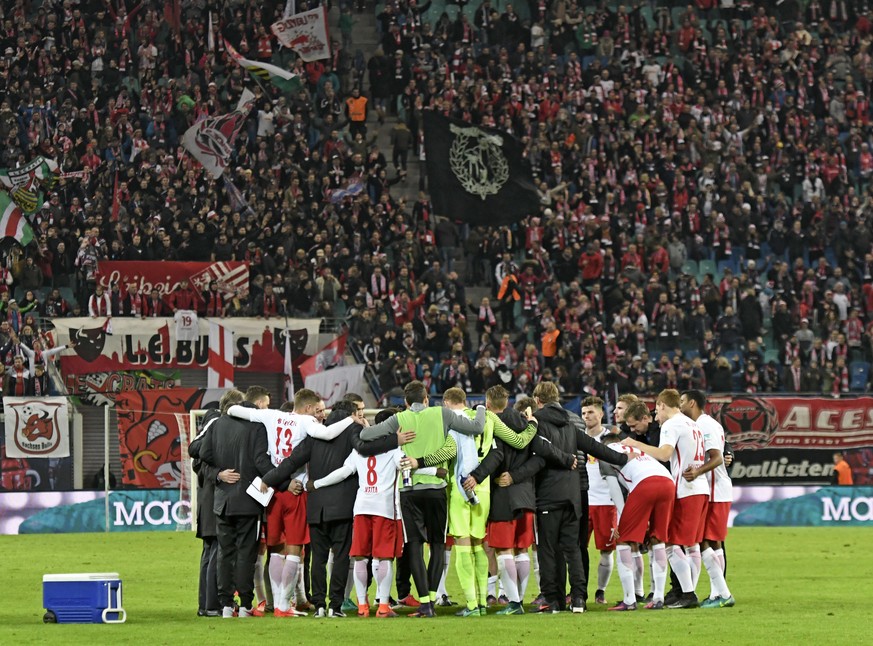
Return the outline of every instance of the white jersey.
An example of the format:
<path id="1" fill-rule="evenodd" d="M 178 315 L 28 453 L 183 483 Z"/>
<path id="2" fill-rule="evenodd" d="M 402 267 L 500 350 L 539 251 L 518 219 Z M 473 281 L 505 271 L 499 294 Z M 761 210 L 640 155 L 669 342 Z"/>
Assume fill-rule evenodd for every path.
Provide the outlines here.
<path id="1" fill-rule="evenodd" d="M 593 456 L 588 455 L 586 466 L 588 477 L 588 502 L 589 506 L 614 506 L 609 490 L 608 486 L 602 474 L 598 459 Z M 599 442 L 604 435 L 608 434 L 609 430 L 603 429 L 601 433 L 596 436 L 592 436 Z"/>
<path id="2" fill-rule="evenodd" d="M 699 477 L 691 482 L 686 481 L 681 474 L 690 467 L 700 467 L 705 460 L 705 453 L 702 433 L 695 422 L 681 412 L 663 423 L 661 427 L 659 446 L 671 445 L 675 448 L 670 458 L 670 469 L 672 477 L 677 486 L 677 498 L 682 498 L 694 495 L 709 495 L 709 490 L 707 481 L 705 477 Z"/>
<path id="3" fill-rule="evenodd" d="M 732 502 L 732 483 L 723 462 L 717 467 L 705 474 L 708 482 L 711 502 Z M 723 454 L 725 445 L 724 428 L 715 419 L 706 414 L 701 414 L 696 421 L 698 426 L 704 435 L 704 451 L 715 449 Z"/>
<path id="4" fill-rule="evenodd" d="M 646 478 L 655 477 L 662 477 L 671 479 L 671 474 L 662 464 L 652 457 L 645 454 L 635 459 L 631 459 L 621 468 L 614 467 L 620 484 L 630 492 Z M 633 448 L 614 443 L 610 445 L 613 450 L 631 455 Z"/>
<path id="5" fill-rule="evenodd" d="M 174 318 L 176 337 L 177 341 L 196 341 L 199 337 L 199 331 L 198 316 L 195 310 L 179 310 L 174 314 Z"/>
<path id="6" fill-rule="evenodd" d="M 266 429 L 269 453 L 274 466 L 278 466 L 286 458 L 290 456 L 295 448 L 309 435 L 321 439 L 333 439 L 354 421 L 350 416 L 328 427 L 324 427 L 313 416 L 284 412 L 274 409 L 259 409 L 235 405 L 228 410 L 228 414 L 237 418 L 264 424 Z M 308 477 L 305 469 L 291 477 L 306 484 Z"/>
<path id="7" fill-rule="evenodd" d="M 358 490 L 353 510 L 355 515 L 371 515 L 394 519 L 400 519 L 398 489 L 398 471 L 403 454 L 402 450 L 398 448 L 388 452 L 366 457 L 353 450 L 345 462 L 343 467 L 358 475 Z"/>

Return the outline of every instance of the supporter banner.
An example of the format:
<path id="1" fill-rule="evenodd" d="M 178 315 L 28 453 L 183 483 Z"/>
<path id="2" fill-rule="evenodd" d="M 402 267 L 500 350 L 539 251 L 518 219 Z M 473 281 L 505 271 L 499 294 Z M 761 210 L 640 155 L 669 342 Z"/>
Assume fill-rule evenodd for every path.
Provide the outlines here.
<path id="1" fill-rule="evenodd" d="M 731 478 L 735 484 L 820 484 L 830 484 L 833 473 L 832 451 L 787 448 L 789 449 L 768 449 L 735 451 L 733 464 L 731 468 Z"/>
<path id="2" fill-rule="evenodd" d="M 0 519 L 0 534 L 92 533 L 106 531 L 105 495 L 103 491 L 72 491 L 52 493 L 0 493 L 0 508 L 11 510 Z M 152 531 L 173 531 L 191 526 L 191 506 L 189 501 L 182 499 L 178 490 L 158 489 L 109 491 L 109 528 L 111 532 Z"/>
<path id="3" fill-rule="evenodd" d="M 733 526 L 862 526 L 873 527 L 873 487 L 847 487 L 831 486 L 817 489 L 813 488 L 789 487 L 778 488 L 762 487 L 740 488 L 738 496 L 755 500 L 754 504 L 733 503 L 738 512 L 733 515 Z"/>
<path id="4" fill-rule="evenodd" d="M 727 439 L 735 450 L 771 448 L 842 449 L 873 445 L 873 397 L 842 398 L 774 396 L 741 395 L 733 398 L 712 398 L 708 405 L 708 412 L 724 426 Z"/>
<path id="5" fill-rule="evenodd" d="M 66 397 L 4 397 L 6 456 L 10 458 L 62 458 L 70 456 L 68 404 Z"/>
<path id="6" fill-rule="evenodd" d="M 104 328 L 102 319 L 77 317 L 53 320 L 55 345 L 76 341 L 75 348 L 65 350 L 61 355 L 61 367 L 65 378 L 72 375 L 147 369 L 207 368 L 209 359 L 209 318 L 200 318 L 198 322 L 199 336 L 193 341 L 177 341 L 173 318 L 149 318 L 143 319 L 119 317 L 112 318 L 112 332 L 108 333 Z M 319 333 L 320 319 L 279 319 L 234 318 L 224 320 L 234 331 L 235 370 L 254 372 L 282 372 L 284 364 L 284 333 L 287 321 L 295 363 L 305 360 L 319 348 Z"/>
<path id="7" fill-rule="evenodd" d="M 176 388 L 169 390 L 125 391 L 116 397 L 116 406 L 123 485 L 139 488 L 179 488 L 182 481 L 181 431 L 186 429 L 186 419 L 190 410 L 216 408 L 224 389 L 213 389 Z"/>
<path id="8" fill-rule="evenodd" d="M 345 352 L 348 336 L 348 331 L 331 341 L 317 353 L 299 365 L 301 374 L 305 379 L 314 374 L 318 373 L 336 366 L 343 365 Z"/>
<path id="9" fill-rule="evenodd" d="M 247 262 L 179 262 L 171 261 L 149 262 L 119 261 L 98 261 L 98 283 L 108 291 L 112 283 L 117 283 L 124 291 L 131 282 L 135 283 L 141 294 L 148 296 L 154 288 L 165 298 L 180 284 L 182 279 L 187 279 L 201 301 L 200 291 L 206 288 L 207 284 L 213 283 L 226 293 L 242 292 L 247 293 L 249 289 L 249 270 Z"/>
<path id="10" fill-rule="evenodd" d="M 226 114 L 202 119 L 189 128 L 182 137 L 182 145 L 215 179 L 219 178 L 228 167 L 234 148 L 234 143 L 254 102 L 254 94 L 248 90 L 244 90 L 236 109 Z"/>
<path id="11" fill-rule="evenodd" d="M 93 405 L 114 406 L 117 395 L 122 391 L 135 390 L 169 389 L 179 386 L 181 381 L 181 374 L 178 370 L 172 371 L 138 370 L 130 371 L 97 372 L 78 374 L 66 374 L 64 381 L 67 391 L 70 396 L 78 397 L 83 404 Z"/>
<path id="12" fill-rule="evenodd" d="M 505 132 L 477 126 L 441 115 L 433 111 L 424 111 L 424 130 L 427 172 L 435 212 L 440 215 L 482 226 L 497 226 L 511 224 L 540 211 L 540 200 L 529 166 L 523 158 L 521 142 Z"/>
<path id="13" fill-rule="evenodd" d="M 312 374 L 305 378 L 305 387 L 312 390 L 321 395 L 327 407 L 331 407 L 349 392 L 360 394 L 367 388 L 364 376 L 365 364 L 358 364 L 351 366 L 335 367 L 331 369 Z"/>
<path id="14" fill-rule="evenodd" d="M 325 5 L 322 5 L 314 9 L 296 14 L 278 21 L 271 26 L 272 31 L 282 45 L 291 49 L 307 62 L 330 58 L 330 41 L 328 35 L 328 25 Z"/>

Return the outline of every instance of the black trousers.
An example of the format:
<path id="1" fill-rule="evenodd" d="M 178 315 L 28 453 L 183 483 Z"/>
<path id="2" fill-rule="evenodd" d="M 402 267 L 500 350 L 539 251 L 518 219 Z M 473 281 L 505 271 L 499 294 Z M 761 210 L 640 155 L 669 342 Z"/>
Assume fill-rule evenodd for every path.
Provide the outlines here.
<path id="1" fill-rule="evenodd" d="M 312 591 L 311 602 L 318 608 L 326 607 L 328 594 L 326 565 L 329 553 L 333 549 L 333 568 L 330 576 L 329 607 L 340 611 L 344 598 L 345 587 L 347 582 L 353 523 L 352 518 L 343 520 L 327 521 L 310 526 L 311 572 L 310 572 Z"/>
<path id="2" fill-rule="evenodd" d="M 219 551 L 218 560 L 218 597 L 221 607 L 233 606 L 234 590 L 238 591 L 241 607 L 251 608 L 254 595 L 254 571 L 258 548 L 259 516 L 218 515 L 217 522 Z"/>
<path id="3" fill-rule="evenodd" d="M 563 574 L 565 570 L 569 575 L 571 597 L 585 598 L 587 584 L 579 546 L 579 520 L 572 505 L 568 504 L 558 509 L 545 511 L 537 510 L 538 557 L 540 568 L 541 591 L 547 603 L 551 603 L 562 609 L 565 609 L 565 590 Z"/>
<path id="4" fill-rule="evenodd" d="M 401 556 L 396 559 L 396 569 L 395 580 L 397 591 L 397 599 L 402 600 L 411 594 L 411 571 L 409 563 L 409 554 L 405 549 Z"/>
<path id="5" fill-rule="evenodd" d="M 217 611 L 221 610 L 218 599 L 217 575 L 218 559 L 218 540 L 216 536 L 202 538 L 203 543 L 200 564 L 198 607 L 199 611 Z"/>
<path id="6" fill-rule="evenodd" d="M 584 599 L 588 599 L 587 584 L 590 573 L 590 561 L 588 547 L 588 529 L 589 511 L 588 495 L 587 490 L 582 492 L 581 504 L 582 510 L 582 515 L 579 521 L 579 540 L 580 550 L 586 585 L 584 594 L 582 595 Z"/>

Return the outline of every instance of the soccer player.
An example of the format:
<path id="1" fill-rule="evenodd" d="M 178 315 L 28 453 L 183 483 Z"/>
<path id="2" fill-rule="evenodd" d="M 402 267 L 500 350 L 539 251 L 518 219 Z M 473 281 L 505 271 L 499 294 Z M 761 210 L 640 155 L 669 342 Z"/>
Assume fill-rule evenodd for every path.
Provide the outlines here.
<path id="1" fill-rule="evenodd" d="M 595 603 L 606 604 L 605 591 L 613 570 L 613 555 L 615 544 L 612 537 L 617 525 L 616 509 L 596 457 L 589 455 L 586 464 L 588 479 L 587 495 L 588 499 L 588 529 L 585 545 L 586 550 L 593 532 L 595 539 L 595 546 L 600 552 L 595 599 Z M 586 428 L 586 433 L 599 442 L 610 431 L 602 426 L 603 414 L 603 400 L 598 397 L 587 397 L 582 401 L 581 416 Z"/>
<path id="2" fill-rule="evenodd" d="M 308 435 L 325 441 L 335 438 L 353 423 L 360 423 L 364 420 L 360 414 L 347 417 L 328 427 L 322 426 L 318 417 L 324 414 L 325 406 L 320 396 L 308 388 L 296 391 L 292 413 L 268 408 L 270 401 L 269 391 L 259 387 L 252 387 L 247 391 L 246 398 L 259 408 L 232 406 L 228 412 L 230 416 L 245 420 L 261 422 L 266 427 L 270 457 L 274 467 L 280 465 Z M 309 528 L 306 518 L 307 494 L 285 490 L 276 492 L 267 508 L 267 546 L 270 553 L 269 574 L 274 603 L 274 617 L 290 617 L 307 614 L 294 608 L 290 600 L 296 589 L 303 546 L 309 543 Z M 302 471 L 291 477 L 305 486 L 307 479 L 306 471 Z"/>
<path id="3" fill-rule="evenodd" d="M 699 605 L 693 584 L 694 578 L 693 563 L 682 548 L 699 549 L 699 533 L 704 522 L 709 494 L 706 479 L 699 477 L 689 481 L 682 476 L 688 467 L 699 468 L 705 459 L 703 434 L 693 420 L 682 414 L 679 408 L 679 393 L 674 389 L 664 389 L 656 399 L 656 418 L 660 425 L 660 445 L 655 447 L 630 438 L 623 440 L 623 444 L 639 450 L 661 461 L 669 460 L 671 476 L 676 484 L 676 497 L 668 534 L 668 556 L 670 564 L 680 583 L 681 593 L 675 601 L 667 602 L 668 608 L 690 608 Z"/>
<path id="4" fill-rule="evenodd" d="M 735 603 L 725 579 L 725 566 L 723 544 L 726 537 L 729 516 L 732 500 L 732 483 L 724 463 L 725 436 L 723 427 L 713 418 L 704 412 L 706 401 L 705 396 L 700 390 L 689 390 L 682 393 L 680 400 L 680 408 L 682 412 L 696 422 L 704 435 L 704 447 L 706 451 L 706 460 L 700 468 L 690 467 L 682 474 L 686 481 L 691 481 L 705 474 L 709 485 L 710 497 L 704 527 L 702 531 L 701 558 L 710 578 L 711 590 L 709 598 L 700 603 L 702 608 L 733 607 Z"/>
<path id="5" fill-rule="evenodd" d="M 370 607 L 367 600 L 368 578 L 368 559 L 373 558 L 373 572 L 377 582 L 377 591 L 379 603 L 376 616 L 382 618 L 390 618 L 399 616 L 391 609 L 389 601 L 392 581 L 392 561 L 402 553 L 403 532 L 400 516 L 397 475 L 404 453 L 399 447 L 388 452 L 366 457 L 353 450 L 341 468 L 307 485 L 310 491 L 339 483 L 355 473 L 358 477 L 358 489 L 354 505 L 354 519 L 350 555 L 355 559 L 353 576 L 358 600 L 357 613 L 358 617 L 370 617 Z M 445 477 L 445 470 L 441 474 L 437 468 L 425 468 L 418 471 L 419 475 Z"/>
<path id="6" fill-rule="evenodd" d="M 490 477 L 496 475 L 491 481 L 491 506 L 487 528 L 488 545 L 496 551 L 497 568 L 508 602 L 506 608 L 497 612 L 498 615 L 524 614 L 522 603 L 530 573 L 530 561 L 528 550 L 534 542 L 534 511 L 536 503 L 533 482 L 533 477 L 539 468 L 537 461 L 532 460 L 529 448 L 515 449 L 497 437 L 493 447 L 469 476 L 474 482 L 481 483 Z M 497 415 L 508 427 L 520 433 L 528 426 L 529 419 L 516 410 L 507 407 L 509 393 L 500 385 L 490 388 L 486 393 L 486 408 Z M 535 404 L 531 399 L 528 414 Z"/>
<path id="7" fill-rule="evenodd" d="M 634 556 L 648 535 L 654 556 L 655 583 L 653 593 L 653 601 L 646 605 L 646 609 L 663 609 L 664 589 L 666 581 L 667 557 L 664 541 L 667 536 L 671 513 L 675 497 L 675 486 L 667 469 L 652 457 L 644 455 L 627 462 L 620 470 L 601 462 L 602 469 L 607 476 L 610 492 L 618 511 L 619 518 L 617 533 L 618 571 L 623 591 L 623 600 L 608 610 L 615 611 L 632 611 L 637 609 Z M 619 434 L 610 434 L 603 439 L 604 443 L 614 445 L 622 440 Z M 628 498 L 624 501 L 620 486 L 628 489 Z M 617 450 L 632 451 L 629 447 L 616 447 Z"/>
<path id="8" fill-rule="evenodd" d="M 445 479 L 434 476 L 412 473 L 412 486 L 400 488 L 400 498 L 403 524 L 410 569 L 418 593 L 420 606 L 411 616 L 427 618 L 435 616 L 433 608 L 443 567 L 446 529 L 448 517 Z M 404 468 L 417 469 L 421 466 L 439 466 L 456 455 L 457 448 L 454 441 L 448 434 L 450 429 L 472 435 L 482 435 L 485 424 L 485 408 L 480 406 L 474 419 L 458 415 L 451 409 L 453 405 L 449 403 L 444 408 L 430 407 L 427 389 L 421 381 L 412 381 L 403 389 L 407 409 L 383 422 L 361 431 L 361 440 L 370 441 L 399 430 L 414 431 L 416 438 L 405 447 Z M 435 461 L 431 464 L 419 465 L 415 459 L 426 455 L 436 455 Z M 423 549 L 425 543 L 430 544 L 430 561 L 425 568 Z"/>

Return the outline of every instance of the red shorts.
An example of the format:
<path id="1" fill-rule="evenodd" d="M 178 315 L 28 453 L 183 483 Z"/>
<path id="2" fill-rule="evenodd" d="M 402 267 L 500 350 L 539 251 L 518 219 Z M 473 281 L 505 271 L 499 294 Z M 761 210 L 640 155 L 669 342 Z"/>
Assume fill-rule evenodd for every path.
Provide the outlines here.
<path id="1" fill-rule="evenodd" d="M 618 529 L 620 543 L 643 543 L 650 535 L 658 542 L 666 540 L 675 498 L 675 486 L 671 478 L 656 476 L 647 478 L 638 484 L 629 495 L 624 507 Z"/>
<path id="2" fill-rule="evenodd" d="M 704 540 L 721 542 L 726 539 L 729 516 L 731 506 L 731 502 L 714 502 L 710 501 L 708 505 L 703 536 Z"/>
<path id="3" fill-rule="evenodd" d="M 690 546 L 699 543 L 702 539 L 708 501 L 708 494 L 700 494 L 675 499 L 669 530 L 668 542 L 673 545 Z"/>
<path id="4" fill-rule="evenodd" d="M 445 549 L 447 550 L 451 550 L 451 549 L 454 545 L 454 537 L 448 535 L 446 536 Z"/>
<path id="5" fill-rule="evenodd" d="M 354 515 L 352 542 L 349 555 L 353 557 L 372 557 L 382 559 L 392 559 L 402 555 L 403 541 L 402 521 L 371 515 Z"/>
<path id="6" fill-rule="evenodd" d="M 492 548 L 501 550 L 514 549 L 527 549 L 535 542 L 534 519 L 534 511 L 524 510 L 519 517 L 509 521 L 490 521 L 487 526 L 487 543 Z"/>
<path id="7" fill-rule="evenodd" d="M 617 517 L 616 508 L 611 505 L 595 505 L 589 506 L 588 527 L 588 537 L 586 545 L 590 542 L 591 535 L 594 534 L 596 548 L 601 551 L 611 551 L 615 549 L 615 543 L 611 539 L 612 530 L 617 526 Z"/>
<path id="8" fill-rule="evenodd" d="M 288 491 L 277 491 L 267 508 L 267 544 L 271 547 L 282 545 L 304 545 L 310 543 L 309 528 L 306 517 L 306 506 L 308 494 L 304 492 L 296 496 Z"/>

